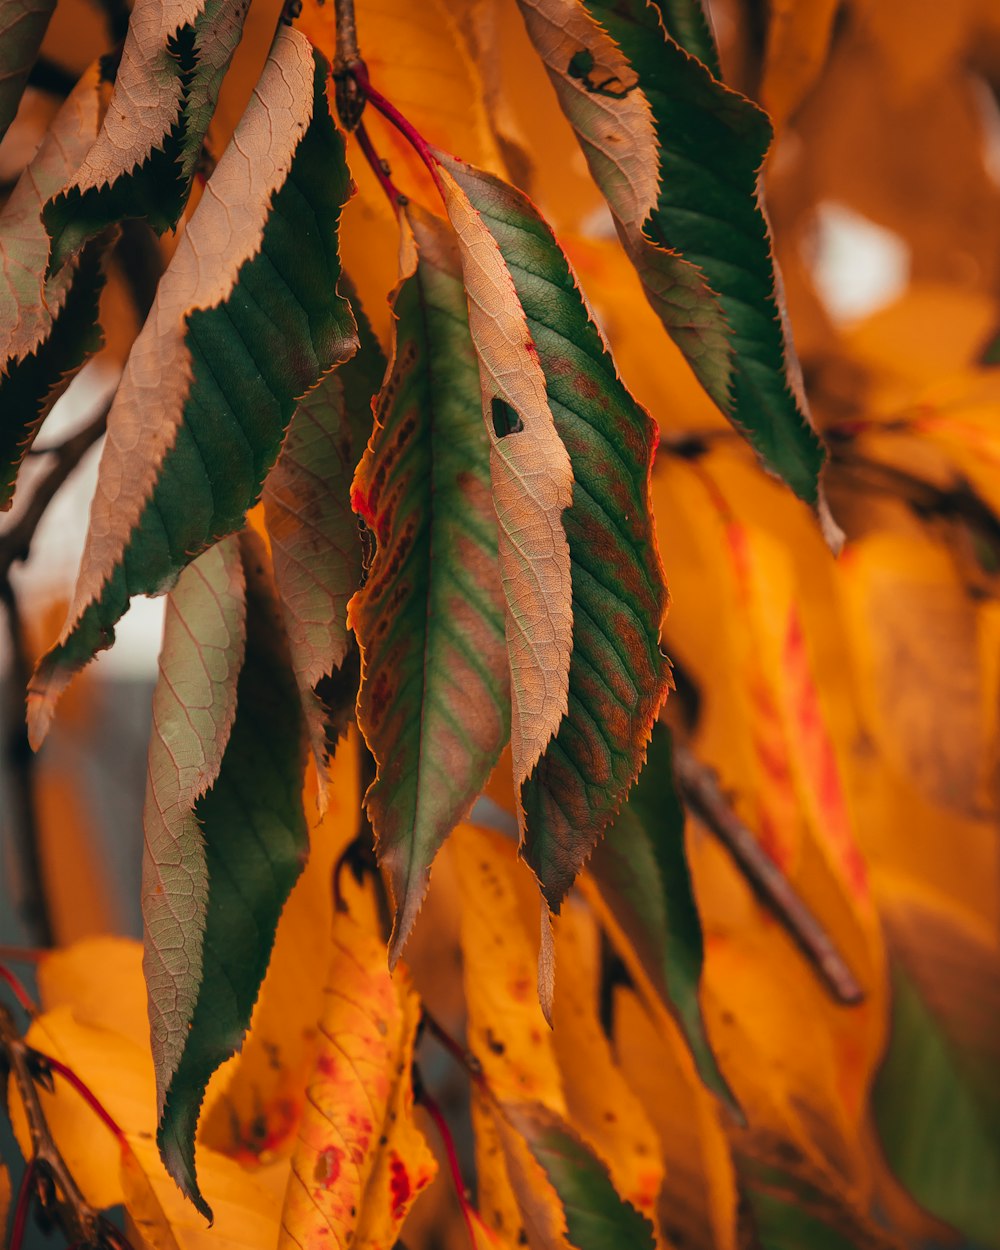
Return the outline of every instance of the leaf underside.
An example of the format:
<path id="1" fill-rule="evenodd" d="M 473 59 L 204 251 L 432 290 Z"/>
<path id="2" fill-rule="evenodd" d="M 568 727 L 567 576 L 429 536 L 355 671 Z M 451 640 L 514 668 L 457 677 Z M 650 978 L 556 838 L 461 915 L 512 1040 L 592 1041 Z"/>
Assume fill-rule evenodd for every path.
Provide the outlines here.
<path id="1" fill-rule="evenodd" d="M 177 1024 L 177 1058 L 168 1068 L 157 1066 L 157 1081 L 162 1109 L 157 1139 L 167 1169 L 203 1214 L 212 1218 L 195 1176 L 194 1139 L 202 1099 L 212 1073 L 240 1047 L 266 970 L 280 913 L 308 854 L 308 834 L 302 799 L 302 781 L 306 752 L 303 713 L 279 610 L 270 582 L 262 543 L 249 533 L 239 540 L 246 582 L 246 651 L 236 690 L 235 715 L 216 781 L 195 804 L 193 816 L 203 840 L 204 905 L 196 921 L 203 929 L 199 964 L 189 965 L 178 980 L 194 1000 L 190 1018 Z"/>
<path id="2" fill-rule="evenodd" d="M 0 0 L 0 139 L 2 139 L 15 115 L 29 75 L 34 63 L 55 7 L 55 0 Z"/>
<path id="3" fill-rule="evenodd" d="M 411 209 L 410 220 L 418 250 L 414 271 L 401 282 L 393 304 L 396 321 L 393 361 L 378 403 L 375 433 L 354 482 L 355 505 L 376 534 L 377 548 L 364 588 L 351 605 L 351 618 L 363 654 L 363 679 L 358 705 L 359 723 L 379 768 L 366 800 L 381 861 L 389 870 L 397 913 L 390 958 L 395 961 L 420 908 L 434 854 L 480 793 L 509 735 L 509 683 L 504 637 L 504 605 L 497 564 L 497 528 L 490 495 L 490 444 L 482 423 L 479 373 L 468 324 L 460 263 L 452 234 L 445 222 Z"/>
<path id="4" fill-rule="evenodd" d="M 125 544 L 124 551 L 93 597 L 85 599 L 59 642 L 42 658 L 31 684 L 29 722 L 35 743 L 43 737 L 59 694 L 77 670 L 114 641 L 114 629 L 133 595 L 162 593 L 193 558 L 218 539 L 241 528 L 247 512 L 260 496 L 264 479 L 277 458 L 297 399 L 308 392 L 323 373 L 350 354 L 356 341 L 350 307 L 336 292 L 340 269 L 337 241 L 338 218 L 349 187 L 342 141 L 334 127 L 325 98 L 325 63 L 313 53 L 313 116 L 294 153 L 291 169 L 271 200 L 259 250 L 235 273 L 231 293 L 215 307 L 195 309 L 183 318 L 183 348 L 189 356 L 191 374 L 175 439 L 154 474 L 154 488 Z M 197 212 L 187 232 L 196 231 Z"/>
<path id="5" fill-rule="evenodd" d="M 524 856 L 535 872 L 549 905 L 556 910 L 602 832 L 614 816 L 641 767 L 652 726 L 668 689 L 668 669 L 659 647 L 659 632 L 668 601 L 649 508 L 649 478 L 657 435 L 656 425 L 625 389 L 553 235 L 524 196 L 494 179 L 454 162 L 453 173 L 495 239 L 513 277 L 543 373 L 556 429 L 570 456 L 574 476 L 573 501 L 562 517 L 570 549 L 574 629 L 569 678 L 569 705 L 556 734 L 520 790 L 525 822 Z"/>
<path id="6" fill-rule="evenodd" d="M 138 0 L 129 26 L 113 94 L 101 133 L 73 181 L 46 205 L 44 217 L 52 240 L 51 269 L 56 270 L 88 239 L 122 218 L 144 218 L 158 233 L 175 227 L 184 207 L 225 72 L 238 45 L 249 0 L 210 0 L 194 8 L 183 0 Z M 181 17 L 181 24 L 168 34 L 167 13 Z"/>

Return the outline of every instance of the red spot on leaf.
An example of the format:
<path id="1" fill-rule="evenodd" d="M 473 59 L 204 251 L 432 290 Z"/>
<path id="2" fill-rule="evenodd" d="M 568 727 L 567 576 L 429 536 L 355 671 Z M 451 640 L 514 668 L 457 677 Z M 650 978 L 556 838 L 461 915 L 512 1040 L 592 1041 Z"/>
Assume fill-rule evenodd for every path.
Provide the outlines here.
<path id="1" fill-rule="evenodd" d="M 377 530 L 377 518 L 368 498 L 361 490 L 356 488 L 352 491 L 351 500 L 352 508 L 365 522 L 373 530 Z"/>
<path id="2" fill-rule="evenodd" d="M 412 1190 L 409 1176 L 404 1163 L 394 1151 L 390 1158 L 390 1190 L 393 1219 L 400 1219 L 405 1211 L 406 1205 L 411 1195 Z"/>

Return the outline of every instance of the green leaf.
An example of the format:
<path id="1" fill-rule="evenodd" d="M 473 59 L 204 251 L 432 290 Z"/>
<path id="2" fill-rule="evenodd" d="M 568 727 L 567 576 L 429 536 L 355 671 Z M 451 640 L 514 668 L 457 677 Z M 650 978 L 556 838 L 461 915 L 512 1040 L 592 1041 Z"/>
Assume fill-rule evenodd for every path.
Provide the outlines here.
<path id="1" fill-rule="evenodd" d="M 721 80 L 722 75 L 714 33 L 703 0 L 653 0 L 666 31 L 682 48 L 708 68 L 714 77 Z"/>
<path id="2" fill-rule="evenodd" d="M 767 223 L 759 199 L 758 173 L 771 139 L 770 121 L 756 105 L 727 87 L 664 32 L 657 7 L 645 0 L 519 0 L 532 40 L 546 64 L 566 116 L 574 127 L 594 178 L 606 196 L 622 241 L 642 280 L 648 299 L 710 396 L 759 453 L 765 464 L 817 510 L 831 544 L 839 539 L 819 487 L 824 451 L 808 420 L 796 362 L 784 330 Z M 667 19 L 677 21 L 673 5 Z"/>
<path id="3" fill-rule="evenodd" d="M 189 561 L 222 536 L 239 530 L 278 454 L 296 403 L 332 366 L 350 356 L 357 343 L 349 305 L 336 293 L 340 270 L 337 242 L 340 209 L 349 190 L 343 143 L 331 120 L 325 97 L 326 65 L 300 33 L 282 26 L 245 117 L 179 243 L 148 318 L 133 347 L 113 404 L 78 584 L 63 635 L 38 665 L 29 696 L 29 725 L 36 744 L 45 736 L 59 694 L 79 668 L 114 641 L 114 629 L 133 595 L 163 593 Z"/>
<path id="4" fill-rule="evenodd" d="M 525 196 L 496 179 L 449 158 L 447 166 L 492 235 L 510 271 L 544 377 L 555 428 L 570 456 L 574 479 L 572 504 L 562 516 L 570 551 L 573 617 L 568 709 L 533 772 L 520 788 L 525 830 L 524 856 L 535 872 L 549 905 L 556 910 L 602 832 L 616 815 L 643 762 L 652 727 L 669 685 L 668 669 L 659 647 L 659 631 L 668 601 L 651 520 L 649 483 L 657 426 L 626 390 L 555 237 Z"/>
<path id="5" fill-rule="evenodd" d="M 43 201 L 69 177 L 92 143 L 101 119 L 97 65 L 88 69 L 61 108 L 38 151 L 21 176 L 0 214 L 0 511 L 9 508 L 14 494 L 17 470 L 44 419 L 79 368 L 102 344 L 97 308 L 105 277 L 103 260 L 108 238 L 97 239 L 55 277 L 44 278 L 50 245 L 41 216 Z"/>
<path id="6" fill-rule="evenodd" d="M 397 959 L 425 895 L 432 858 L 450 831 L 468 812 L 497 761 L 509 734 L 509 681 L 504 632 L 504 603 L 498 568 L 497 524 L 490 493 L 490 443 L 482 422 L 479 370 L 470 332 L 457 243 L 447 224 L 413 207 L 406 213 L 413 240 L 394 299 L 395 339 L 391 366 L 377 404 L 376 429 L 353 484 L 355 505 L 376 536 L 377 547 L 366 582 L 349 609 L 363 657 L 358 721 L 379 768 L 366 800 L 382 863 L 388 870 L 397 912 L 389 959 Z"/>
<path id="7" fill-rule="evenodd" d="M 525 1141 L 531 1153 L 544 1170 L 564 1209 L 569 1243 L 577 1250 L 640 1250 L 656 1246 L 652 1226 L 635 1208 L 617 1194 L 606 1167 L 565 1121 L 540 1104 L 503 1104 L 501 1113 Z"/>
<path id="8" fill-rule="evenodd" d="M 939 906 L 913 900 L 887 906 L 884 915 L 891 959 L 892 1007 L 890 1043 L 874 1087 L 873 1104 L 882 1145 L 891 1168 L 920 1204 L 982 1246 L 1000 1247 L 1000 957 L 994 936 L 979 933 Z"/>
<path id="9" fill-rule="evenodd" d="M 4 136 L 16 113 L 25 86 L 55 8 L 55 0 L 0 0 L 0 140 Z"/>
<path id="10" fill-rule="evenodd" d="M 175 227 L 186 201 L 225 72 L 240 40 L 249 0 L 137 0 L 130 20 L 112 95 L 99 136 L 69 182 L 45 207 L 45 221 L 52 239 L 51 269 L 57 270 L 85 241 L 123 217 L 145 218 L 158 233 Z"/>
<path id="11" fill-rule="evenodd" d="M 732 1107 L 734 1099 L 713 1057 L 705 1030 L 699 998 L 704 952 L 702 928 L 693 892 L 684 839 L 685 816 L 674 781 L 670 730 L 661 722 L 654 726 L 644 769 L 616 820 L 595 849 L 588 866 L 607 906 L 663 1002 L 679 1022 L 704 1083 Z"/>
<path id="12" fill-rule="evenodd" d="M 241 1046 L 268 962 L 278 918 L 308 853 L 308 832 L 300 794 L 306 750 L 303 714 L 286 639 L 259 538 L 246 534 L 224 540 L 184 571 L 169 601 L 151 739 L 143 885 L 146 972 L 160 1116 L 157 1139 L 167 1169 L 202 1213 L 211 1218 L 195 1175 L 194 1140 L 201 1103 L 211 1074 Z M 244 621 L 241 581 L 245 578 L 245 653 L 239 666 Z"/>

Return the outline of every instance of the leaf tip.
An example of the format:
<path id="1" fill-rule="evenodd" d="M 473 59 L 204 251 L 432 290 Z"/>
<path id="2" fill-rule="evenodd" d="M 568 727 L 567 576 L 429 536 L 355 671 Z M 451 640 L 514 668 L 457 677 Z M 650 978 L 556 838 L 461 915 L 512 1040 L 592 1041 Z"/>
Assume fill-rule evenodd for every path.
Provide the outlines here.
<path id="1" fill-rule="evenodd" d="M 544 1018 L 550 1029 L 553 1029 L 555 962 L 555 951 L 552 918 L 548 905 L 543 897 L 541 908 L 540 937 L 537 978 L 537 989 L 539 1002 Z"/>
<path id="2" fill-rule="evenodd" d="M 834 556 L 839 556 L 843 548 L 846 537 L 844 532 L 834 518 L 824 493 L 820 489 L 816 505 L 816 513 L 823 537 Z"/>

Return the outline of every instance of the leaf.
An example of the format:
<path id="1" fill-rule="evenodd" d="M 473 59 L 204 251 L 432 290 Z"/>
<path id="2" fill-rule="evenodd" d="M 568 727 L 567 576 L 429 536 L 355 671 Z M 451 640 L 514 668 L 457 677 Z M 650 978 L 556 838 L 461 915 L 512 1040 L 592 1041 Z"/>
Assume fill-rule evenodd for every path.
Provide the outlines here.
<path id="1" fill-rule="evenodd" d="M 574 477 L 573 502 L 562 518 L 570 548 L 574 624 L 567 709 L 536 767 L 523 779 L 515 746 L 515 778 L 524 815 L 524 854 L 538 878 L 549 906 L 557 909 L 598 838 L 616 814 L 641 767 L 652 726 L 667 691 L 669 674 L 659 647 L 659 631 L 667 606 L 667 592 L 656 546 L 650 510 L 649 479 L 657 436 L 655 424 L 627 391 L 553 235 L 524 196 L 496 180 L 449 159 L 447 166 L 482 226 L 489 231 L 510 272 L 532 347 L 530 354 L 542 371 L 557 435 L 568 450 Z M 516 432 L 502 441 L 505 446 L 522 438 Z"/>
<path id="2" fill-rule="evenodd" d="M 20 178 L 0 214 L 0 409 L 3 413 L 0 434 L 0 510 L 11 505 L 18 468 L 45 416 L 81 365 L 101 346 L 102 337 L 98 319 L 98 301 L 104 282 L 102 256 L 105 240 L 98 240 L 51 280 L 44 278 L 50 243 L 40 214 L 46 198 L 66 180 L 82 158 L 98 129 L 102 109 L 97 64 L 86 71 L 57 115 L 39 149 Z M 9 4 L 0 10 L 0 25 L 6 10 L 15 7 Z"/>
<path id="3" fill-rule="evenodd" d="M 997 1246 L 1000 1223 L 1000 1085 L 997 1075 L 1000 1046 L 1000 956 L 994 932 L 985 931 L 930 894 L 896 891 L 884 898 L 884 914 L 892 959 L 892 1019 L 890 1041 L 874 1090 L 873 1104 L 883 1149 L 894 1172 L 926 1210 L 949 1222 L 978 1245 Z"/>
<path id="4" fill-rule="evenodd" d="M 679 1022 L 703 1080 L 710 1089 L 731 1105 L 732 1096 L 720 1074 L 706 1036 L 699 998 L 704 955 L 702 929 L 693 892 L 684 839 L 685 815 L 675 788 L 670 731 L 661 723 L 654 725 L 645 767 L 617 818 L 595 850 L 588 867 L 627 949 L 622 953 L 627 962 L 631 950 L 658 997 Z"/>
<path id="5" fill-rule="evenodd" d="M 569 1125 L 545 1107 L 528 1104 L 506 1104 L 501 1113 L 524 1140 L 558 1195 L 566 1216 L 568 1241 L 579 1250 L 618 1250 L 625 1246 L 639 1250 L 655 1247 L 652 1226 L 637 1210 L 618 1195 L 604 1166 Z"/>
<path id="6" fill-rule="evenodd" d="M 308 855 L 308 838 L 300 790 L 305 757 L 305 728 L 279 611 L 268 586 L 261 543 L 247 535 L 238 541 L 246 584 L 246 650 L 234 694 L 235 666 L 225 663 L 222 697 L 212 689 L 212 730 L 228 722 L 232 731 L 212 743 L 211 772 L 201 772 L 202 790 L 192 807 L 163 809 L 164 776 L 173 785 L 170 766 L 204 702 L 205 672 L 219 647 L 218 603 L 223 594 L 201 574 L 200 560 L 183 574 L 172 597 L 154 711 L 155 735 L 151 740 L 143 892 L 152 1048 L 156 1068 L 159 1121 L 157 1140 L 169 1172 L 201 1212 L 212 1218 L 195 1176 L 194 1135 L 207 1082 L 217 1067 L 240 1047 L 269 961 L 279 915 Z M 230 618 L 240 610 L 232 580 L 225 590 L 223 613 Z M 201 558 L 208 563 L 218 560 L 218 546 Z M 223 544 L 234 555 L 236 539 Z"/>
<path id="7" fill-rule="evenodd" d="M 264 1250 L 277 1241 L 279 1200 L 273 1197 L 275 1174 L 282 1180 L 288 1164 L 248 1173 L 209 1148 L 199 1147 L 200 1173 L 215 1210 L 215 1223 L 210 1231 L 166 1173 L 153 1144 L 155 1128 L 155 1084 L 149 1049 L 141 944 L 126 939 L 87 939 L 42 961 L 41 967 L 43 1012 L 28 1034 L 29 1044 L 64 1061 L 83 1080 L 124 1131 L 130 1150 L 125 1153 L 80 1096 L 57 1077 L 54 1095 L 41 1090 L 42 1104 L 56 1143 L 88 1202 L 100 1209 L 126 1202 L 127 1213 L 142 1231 L 143 1241 L 154 1249 L 207 1250 L 222 1244 L 234 1250 Z M 11 1107 L 19 1140 L 26 1145 L 23 1112 L 15 1095 Z"/>
<path id="8" fill-rule="evenodd" d="M 358 1250 L 376 1250 L 393 1245 L 414 1198 L 432 1181 L 437 1169 L 435 1158 L 414 1121 L 411 1070 L 420 1003 L 401 970 L 394 976 L 387 970 L 383 943 L 343 912 L 335 918 L 333 958 L 326 987 L 326 1003 L 320 1027 L 320 1049 L 307 1092 L 307 1107 L 300 1128 L 283 1210 L 279 1250 L 350 1244 Z"/>
<path id="9" fill-rule="evenodd" d="M 656 1202 L 663 1180 L 659 1141 L 643 1106 L 626 1081 L 598 1015 L 599 971 L 596 948 L 600 939 L 595 922 L 583 905 L 563 909 L 556 927 L 556 963 L 565 973 L 557 978 L 553 1006 L 553 1039 L 567 1104 L 569 1122 L 605 1161 L 616 1191 L 646 1218 L 656 1224 Z M 587 946 L 595 947 L 592 972 L 587 959 Z"/>
<path id="10" fill-rule="evenodd" d="M 252 1014 L 250 1029 L 224 1088 L 199 1121 L 199 1141 L 253 1168 L 293 1149 L 305 1102 L 305 1087 L 318 1050 L 317 1022 L 324 1008 L 324 980 L 316 975 L 316 968 L 329 958 L 334 913 L 332 882 L 340 858 L 359 832 L 360 804 L 357 736 L 352 732 L 341 741 L 330 767 L 328 805 L 309 825 L 309 858 L 282 911 L 266 975 Z M 342 896 L 351 884 L 350 874 L 341 871 L 337 882 Z M 308 798 L 315 785 L 306 787 L 305 810 L 315 813 L 316 807 Z"/>
<path id="11" fill-rule="evenodd" d="M 457 164 L 439 169 L 448 215 L 458 237 L 463 276 L 469 303 L 469 327 L 479 360 L 483 415 L 491 443 L 490 471 L 498 528 L 500 573 L 507 604 L 506 629 L 512 693 L 511 740 L 514 775 L 518 784 L 528 777 L 566 713 L 573 632 L 570 554 L 561 516 L 572 500 L 572 469 L 568 453 L 557 432 L 546 394 L 546 382 L 510 270 L 489 228 L 454 175 Z"/>
<path id="12" fill-rule="evenodd" d="M 338 278 L 337 223 L 347 184 L 342 145 L 331 120 L 324 92 L 325 69 L 300 34 L 284 26 L 279 31 L 251 104 L 178 244 L 150 314 L 132 350 L 112 408 L 78 585 L 63 635 L 38 666 L 29 697 L 29 721 L 33 743 L 43 740 L 59 696 L 75 672 L 114 640 L 114 627 L 134 594 L 163 592 L 187 563 L 218 538 L 239 529 L 277 455 L 295 404 L 332 366 L 350 355 L 356 343 L 350 309 L 335 293 Z"/>
<path id="13" fill-rule="evenodd" d="M 651 0 L 659 12 L 662 24 L 668 35 L 682 48 L 706 67 L 717 80 L 722 78 L 718 52 L 710 18 L 703 0 Z"/>
<path id="14" fill-rule="evenodd" d="M 760 93 L 761 101 L 776 129 L 780 129 L 795 113 L 819 75 L 829 52 L 835 17 L 839 6 L 836 0 L 824 0 L 808 5 L 797 4 L 794 0 L 778 0 L 772 6 L 769 16 L 764 70 Z"/>
<path id="15" fill-rule="evenodd" d="M 758 171 L 772 137 L 768 118 L 753 103 L 726 87 L 664 32 L 657 9 L 645 0 L 520 0 L 522 13 L 597 182 L 605 193 L 622 241 L 640 275 L 647 297 L 713 400 L 755 447 L 767 466 L 816 509 L 832 544 L 838 539 L 818 482 L 824 453 L 806 415 L 795 359 L 783 330 L 766 220 L 759 202 Z"/>
<path id="16" fill-rule="evenodd" d="M 14 118 L 25 86 L 55 7 L 55 0 L 3 0 L 0 4 L 0 100 L 0 141 Z"/>
<path id="17" fill-rule="evenodd" d="M 350 605 L 349 618 L 362 650 L 362 682 L 358 705 L 359 724 L 379 767 L 366 801 L 382 865 L 387 869 L 397 911 L 389 959 L 394 964 L 424 900 L 432 857 L 456 824 L 465 817 L 498 759 L 509 733 L 509 682 L 504 635 L 504 604 L 497 564 L 497 528 L 490 492 L 490 444 L 480 418 L 479 371 L 469 331 L 458 248 L 446 224 L 411 207 L 406 213 L 412 234 L 394 302 L 396 328 L 391 367 L 378 401 L 376 428 L 353 483 L 355 506 L 376 536 L 377 546 L 365 584 Z"/>
<path id="18" fill-rule="evenodd" d="M 279 459 L 265 481 L 263 496 L 266 532 L 271 546 L 275 580 L 319 774 L 321 804 L 328 798 L 325 780 L 327 748 L 322 702 L 314 690 L 324 677 L 330 677 L 344 664 L 350 645 L 347 623 L 347 603 L 361 579 L 362 549 L 349 494 L 353 469 L 366 443 L 371 424 L 371 401 L 384 373 L 384 357 L 365 322 L 363 345 L 350 363 L 328 374 L 296 407 Z M 359 334 L 365 318 L 359 314 Z"/>
<path id="19" fill-rule="evenodd" d="M 185 203 L 223 77 L 239 40 L 249 0 L 136 0 L 115 78 L 115 88 L 99 134 L 71 179 L 47 203 L 44 216 L 52 241 L 51 270 L 55 270 L 88 239 L 123 217 L 143 217 L 160 233 L 175 226 Z M 283 123 L 294 134 L 294 122 Z"/>
<path id="20" fill-rule="evenodd" d="M 649 1013 L 631 989 L 617 987 L 613 1002 L 614 1046 L 624 1074 L 652 1120 L 658 1135 L 666 1178 L 657 1203 L 660 1224 L 669 1244 L 700 1250 L 736 1250 L 737 1182 L 731 1153 L 720 1121 L 719 1105 L 700 1080 L 688 1046 L 673 1018 Z"/>

